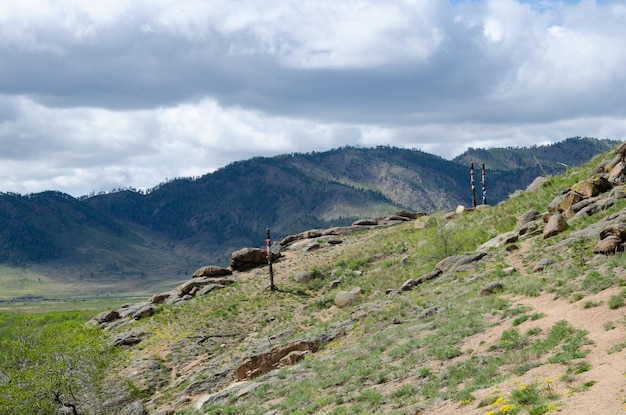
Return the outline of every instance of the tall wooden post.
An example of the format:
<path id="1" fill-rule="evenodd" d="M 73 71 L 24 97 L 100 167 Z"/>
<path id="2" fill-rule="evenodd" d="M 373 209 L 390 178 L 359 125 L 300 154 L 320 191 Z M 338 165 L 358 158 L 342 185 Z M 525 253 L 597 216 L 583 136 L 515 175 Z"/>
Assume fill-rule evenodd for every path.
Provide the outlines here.
<path id="1" fill-rule="evenodd" d="M 486 164 L 482 163 L 482 194 L 483 198 L 482 200 L 482 204 L 485 205 L 487 204 L 486 187 L 486 172 L 485 165 Z"/>
<path id="2" fill-rule="evenodd" d="M 475 163 L 471 162 L 470 171 L 471 184 L 472 202 L 472 207 L 476 207 L 477 202 L 476 201 L 475 182 L 474 169 L 474 164 Z"/>
<path id="3" fill-rule="evenodd" d="M 266 253 L 268 262 L 270 278 L 270 287 L 271 291 L 277 291 L 278 289 L 274 282 L 274 278 L 272 262 L 271 243 L 270 229 L 268 227 L 266 230 Z"/>

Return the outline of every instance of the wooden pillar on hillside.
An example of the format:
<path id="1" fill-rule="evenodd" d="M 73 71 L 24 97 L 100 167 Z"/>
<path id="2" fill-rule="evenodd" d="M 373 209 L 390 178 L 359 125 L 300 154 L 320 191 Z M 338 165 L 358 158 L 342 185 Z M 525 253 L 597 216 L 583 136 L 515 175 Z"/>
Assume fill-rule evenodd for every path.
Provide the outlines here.
<path id="1" fill-rule="evenodd" d="M 485 165 L 486 164 L 482 163 L 482 181 L 481 179 L 482 185 L 482 203 L 483 205 L 487 205 L 486 186 L 486 170 Z"/>
<path id="2" fill-rule="evenodd" d="M 271 245 L 271 241 L 270 230 L 268 227 L 266 230 L 266 253 L 268 262 L 270 278 L 270 290 L 273 291 L 277 291 L 278 289 L 274 282 L 274 278 L 272 260 Z"/>
<path id="3" fill-rule="evenodd" d="M 471 161 L 470 172 L 471 191 L 472 197 L 472 206 L 476 208 L 477 203 L 476 201 L 475 182 L 474 167 L 474 163 L 472 162 Z"/>

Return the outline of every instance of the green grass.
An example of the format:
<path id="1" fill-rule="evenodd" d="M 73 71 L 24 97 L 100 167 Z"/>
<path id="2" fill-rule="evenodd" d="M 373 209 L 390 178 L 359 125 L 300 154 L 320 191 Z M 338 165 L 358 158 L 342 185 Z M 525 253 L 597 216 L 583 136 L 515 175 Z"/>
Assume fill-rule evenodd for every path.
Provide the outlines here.
<path id="1" fill-rule="evenodd" d="M 591 344 L 587 334 L 564 320 L 542 330 L 532 325 L 546 315 L 517 304 L 517 300 L 549 292 L 555 297 L 581 302 L 586 295 L 624 284 L 623 280 L 601 266 L 610 262 L 623 267 L 625 259 L 610 258 L 596 266 L 588 265 L 590 241 L 582 241 L 567 249 L 546 251 L 595 218 L 574 223 L 561 237 L 532 240 L 530 252 L 519 255 L 526 272 L 507 275 L 502 271 L 507 265 L 507 254 L 493 249 L 486 258 L 459 272 L 448 273 L 406 292 L 397 291 L 404 281 L 427 274 L 446 255 L 473 251 L 479 244 L 514 227 L 517 217 L 531 209 L 543 211 L 555 194 L 586 177 L 590 168 L 553 178 L 534 194 L 520 193 L 500 205 L 454 217 L 454 226 L 447 227 L 441 212 L 434 215 L 432 227 L 418 231 L 409 224 L 343 237 L 350 249 L 336 255 L 332 246 L 303 255 L 298 270 L 309 270 L 321 277 L 306 285 L 293 282 L 294 269 L 277 262 L 273 267 L 279 291 L 269 292 L 265 269 L 254 270 L 229 287 L 178 305 L 166 305 L 157 315 L 130 325 L 148 334 L 146 339 L 132 349 L 133 357 L 168 356 L 162 364 L 174 368 L 186 367 L 190 360 L 202 356 L 202 367 L 219 366 L 212 372 L 207 369 L 195 371 L 183 382 L 174 382 L 161 393 L 160 403 L 172 402 L 192 382 L 208 379 L 245 358 L 299 339 L 318 337 L 320 350 L 307 356 L 300 364 L 283 368 L 250 381 L 260 386 L 254 391 L 238 398 L 232 396 L 203 407 L 203 413 L 214 414 L 271 412 L 301 414 L 417 413 L 435 402 L 452 401 L 462 405 L 474 404 L 476 392 L 487 389 L 546 364 L 560 364 L 570 381 L 591 368 L 584 360 Z M 545 384 L 535 383 L 497 398 L 476 404 L 494 412 L 543 414 L 553 410 L 558 395 Z M 366 289 L 354 305 L 339 310 L 332 305 L 336 292 L 357 286 Z M 466 348 L 468 343 L 486 331 L 503 324 L 502 336 Z M 504 291 L 485 297 L 477 295 L 484 284 L 496 279 L 504 284 Z M 556 262 L 548 272 L 530 273 L 535 262 L 548 254 Z M 330 272 L 344 279 L 338 288 L 329 288 Z M 323 337 L 334 327 L 349 322 L 334 338 Z M 199 336 L 224 335 L 198 345 Z M 596 307 L 602 303 L 586 301 L 582 308 Z M 194 413 L 182 404 L 178 414 Z M 425 309 L 438 310 L 430 315 L 422 315 Z M 623 343 L 611 349 L 612 354 L 621 350 Z M 607 305 L 616 304 L 623 294 Z M 105 305 L 94 300 L 94 307 Z"/>

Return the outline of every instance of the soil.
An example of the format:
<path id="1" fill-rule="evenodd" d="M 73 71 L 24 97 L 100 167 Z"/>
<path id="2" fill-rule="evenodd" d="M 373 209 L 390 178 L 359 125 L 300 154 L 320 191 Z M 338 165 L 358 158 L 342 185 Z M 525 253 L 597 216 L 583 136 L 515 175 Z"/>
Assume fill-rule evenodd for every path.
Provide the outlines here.
<path id="1" fill-rule="evenodd" d="M 532 308 L 528 313 L 541 313 L 545 316 L 537 320 L 529 320 L 517 326 L 521 334 L 532 328 L 539 327 L 544 334 L 556 323 L 563 320 L 576 329 L 585 330 L 593 344 L 588 347 L 590 352 L 583 360 L 591 364 L 591 369 L 576 376 L 574 382 L 567 382 L 562 379 L 567 367 L 560 364 L 545 364 L 529 371 L 520 377 L 513 378 L 497 387 L 473 392 L 476 401 L 468 405 L 446 402 L 421 413 L 432 415 L 464 414 L 471 415 L 483 415 L 491 411 L 499 413 L 498 407 L 487 407 L 478 408 L 476 403 L 493 396 L 505 396 L 522 385 L 537 384 L 556 392 L 561 397 L 554 403 L 559 407 L 548 413 L 565 413 L 569 415 L 609 414 L 614 415 L 626 413 L 626 348 L 620 351 L 610 350 L 616 346 L 626 343 L 626 336 L 623 331 L 626 323 L 626 313 L 625 308 L 610 309 L 608 305 L 611 296 L 622 293 L 623 288 L 618 287 L 605 290 L 595 295 L 588 295 L 575 303 L 563 298 L 555 299 L 554 294 L 546 293 L 536 297 L 511 298 L 514 302 L 513 307 L 524 305 Z M 503 331 L 510 329 L 514 322 L 510 320 L 467 339 L 463 349 L 475 353 L 500 339 Z M 507 262 L 525 277 L 532 278 L 532 274 L 528 274 L 520 259 L 529 248 L 529 243 L 523 243 L 520 250 L 510 255 Z M 584 304 L 592 301 L 599 306 L 585 308 Z M 595 382 L 592 387 L 584 388 L 586 382 Z"/>

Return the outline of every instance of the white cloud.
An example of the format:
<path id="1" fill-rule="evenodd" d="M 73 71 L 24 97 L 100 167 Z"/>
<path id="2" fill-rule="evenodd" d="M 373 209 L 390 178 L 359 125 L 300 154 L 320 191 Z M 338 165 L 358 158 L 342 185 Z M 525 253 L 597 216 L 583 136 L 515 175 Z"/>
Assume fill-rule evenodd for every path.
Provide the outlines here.
<path id="1" fill-rule="evenodd" d="M 621 2 L 568 2 L 505 0 L 454 1 L 430 0 L 261 1 L 257 0 L 100 0 L 77 2 L 70 0 L 6 0 L 0 7 L 0 191 L 32 192 L 53 188 L 77 195 L 117 187 L 151 187 L 166 178 L 201 175 L 233 161 L 261 155 L 325 150 L 346 145 L 391 145 L 417 148 L 451 158 L 471 146 L 525 146 L 579 136 L 621 139 L 625 128 L 626 8 Z"/>

